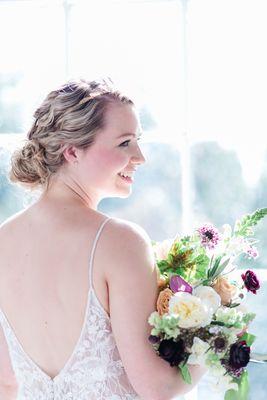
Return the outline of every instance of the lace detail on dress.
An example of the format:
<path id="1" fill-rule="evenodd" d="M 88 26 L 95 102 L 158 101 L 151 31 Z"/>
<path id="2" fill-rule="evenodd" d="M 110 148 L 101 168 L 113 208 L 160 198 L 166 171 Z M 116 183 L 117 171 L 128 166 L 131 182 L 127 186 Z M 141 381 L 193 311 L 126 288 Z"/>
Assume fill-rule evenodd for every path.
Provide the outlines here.
<path id="1" fill-rule="evenodd" d="M 84 322 L 80 336 L 72 354 L 63 368 L 56 377 L 52 378 L 45 373 L 25 352 L 9 323 L 4 313 L 0 309 L 0 321 L 7 341 L 13 368 L 19 385 L 19 390 L 17 400 L 119 400 L 131 400 L 139 398 L 128 379 L 121 360 L 112 331 L 110 319 L 107 313 L 99 301 L 92 285 L 92 262 L 96 243 L 102 229 L 109 218 L 102 223 L 95 240 L 89 266 L 89 291 Z"/>

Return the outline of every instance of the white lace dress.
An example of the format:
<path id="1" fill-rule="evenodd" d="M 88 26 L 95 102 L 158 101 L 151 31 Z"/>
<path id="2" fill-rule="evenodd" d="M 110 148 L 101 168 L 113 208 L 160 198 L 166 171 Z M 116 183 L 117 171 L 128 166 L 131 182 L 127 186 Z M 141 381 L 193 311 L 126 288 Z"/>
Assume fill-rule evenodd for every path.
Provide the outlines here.
<path id="1" fill-rule="evenodd" d="M 2 310 L 0 310 L 0 323 L 3 329 L 7 342 L 13 367 L 19 387 L 17 400 L 131 400 L 139 398 L 130 383 L 124 369 L 113 335 L 109 316 L 99 301 L 92 285 L 92 261 L 97 241 L 104 225 L 111 218 L 107 218 L 100 226 L 95 239 L 89 264 L 89 285 L 88 298 L 85 317 L 81 333 L 72 354 L 63 368 L 57 376 L 52 379 L 26 354 Z"/>

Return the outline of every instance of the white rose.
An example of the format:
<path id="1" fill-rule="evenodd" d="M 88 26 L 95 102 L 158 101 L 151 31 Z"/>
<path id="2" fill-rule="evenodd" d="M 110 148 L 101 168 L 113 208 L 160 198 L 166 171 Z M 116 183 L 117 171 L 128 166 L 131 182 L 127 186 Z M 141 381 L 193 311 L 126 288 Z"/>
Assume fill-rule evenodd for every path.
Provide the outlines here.
<path id="1" fill-rule="evenodd" d="M 193 290 L 193 295 L 196 296 L 201 299 L 201 301 L 207 305 L 212 311 L 210 312 L 215 313 L 221 304 L 221 298 L 218 294 L 212 287 L 206 286 L 200 286 Z"/>
<path id="2" fill-rule="evenodd" d="M 169 314 L 175 314 L 179 316 L 178 327 L 184 328 L 203 327 L 207 325 L 211 322 L 212 313 L 210 312 L 210 308 L 197 297 L 186 292 L 176 292 L 169 301 Z"/>
<path id="3" fill-rule="evenodd" d="M 194 339 L 193 344 L 191 349 L 191 353 L 188 359 L 188 364 L 194 364 L 204 365 L 205 363 L 206 353 L 210 345 L 199 338 L 198 337 L 194 337 Z"/>

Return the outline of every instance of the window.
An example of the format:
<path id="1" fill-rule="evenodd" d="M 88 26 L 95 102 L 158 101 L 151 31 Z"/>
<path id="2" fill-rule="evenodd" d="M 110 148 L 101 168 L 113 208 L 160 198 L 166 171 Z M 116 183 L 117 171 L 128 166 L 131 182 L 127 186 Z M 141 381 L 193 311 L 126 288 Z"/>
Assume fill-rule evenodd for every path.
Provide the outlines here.
<path id="1" fill-rule="evenodd" d="M 0 32 L 2 40 L 0 72 L 0 223 L 10 215 L 30 204 L 34 199 L 17 186 L 10 185 L 6 177 L 10 153 L 24 136 L 30 124 L 32 112 L 50 90 L 70 77 L 80 76 L 92 79 L 101 76 L 110 76 L 119 86 L 136 99 L 145 136 L 141 147 L 148 162 L 137 172 L 132 194 L 128 199 L 104 199 L 98 210 L 137 222 L 145 228 L 153 240 L 161 240 L 190 230 L 208 220 L 219 228 L 225 223 L 232 223 L 244 214 L 266 206 L 267 194 L 267 154 L 266 127 L 267 60 L 265 39 L 267 35 L 267 8 L 265 0 L 200 0 L 111 0 L 107 2 L 74 0 L 54 1 L 31 1 L 0 1 Z M 258 338 L 253 348 L 256 352 L 267 353 L 267 346 L 264 333 L 267 328 L 267 318 L 264 307 L 267 300 L 267 220 L 257 227 L 260 257 L 255 263 L 245 261 L 244 268 L 250 267 L 257 268 L 263 283 L 260 293 L 247 299 L 258 315 L 251 328 Z M 262 377 L 267 372 L 266 365 L 250 364 L 251 398 L 265 400 L 266 394 Z M 220 395 L 207 391 L 206 380 L 202 381 L 194 395 L 200 400 L 208 396 L 210 400 L 218 400 Z"/>

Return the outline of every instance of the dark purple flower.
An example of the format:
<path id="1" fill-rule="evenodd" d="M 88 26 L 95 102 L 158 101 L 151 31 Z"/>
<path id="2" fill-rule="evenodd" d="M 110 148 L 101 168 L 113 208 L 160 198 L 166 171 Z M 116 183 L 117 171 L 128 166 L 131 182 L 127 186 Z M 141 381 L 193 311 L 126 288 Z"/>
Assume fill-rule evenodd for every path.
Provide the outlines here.
<path id="1" fill-rule="evenodd" d="M 191 294 L 192 294 L 192 288 L 190 284 L 184 280 L 181 276 L 177 275 L 173 275 L 170 280 L 170 288 L 174 293 L 179 292 L 187 292 Z"/>
<path id="2" fill-rule="evenodd" d="M 158 349 L 160 357 L 164 359 L 165 361 L 169 362 L 171 366 L 177 366 L 181 363 L 180 362 L 184 360 L 185 356 L 185 348 L 184 341 L 180 338 L 176 343 L 174 340 L 170 339 L 166 339 L 162 340 Z"/>
<path id="3" fill-rule="evenodd" d="M 155 344 L 159 342 L 160 340 L 160 338 L 159 337 L 154 335 L 150 335 L 148 339 L 150 342 L 150 343 Z"/>
<path id="4" fill-rule="evenodd" d="M 246 366 L 248 363 L 250 359 L 250 348 L 251 347 L 247 346 L 246 341 L 241 341 L 235 343 L 231 345 L 230 349 L 229 366 L 232 368 L 237 370 Z"/>
<path id="5" fill-rule="evenodd" d="M 201 237 L 201 244 L 209 249 L 214 249 L 220 239 L 218 230 L 212 225 L 210 224 L 205 224 L 197 230 Z"/>
<path id="6" fill-rule="evenodd" d="M 213 343 L 215 350 L 216 351 L 220 352 L 224 350 L 226 348 L 227 342 L 225 338 L 223 337 L 216 337 L 213 342 Z"/>
<path id="7" fill-rule="evenodd" d="M 248 291 L 250 291 L 255 294 L 256 294 L 256 291 L 260 288 L 260 284 L 258 279 L 254 272 L 250 270 L 247 270 L 244 275 L 243 273 L 241 276 L 244 282 L 244 284 Z"/>

